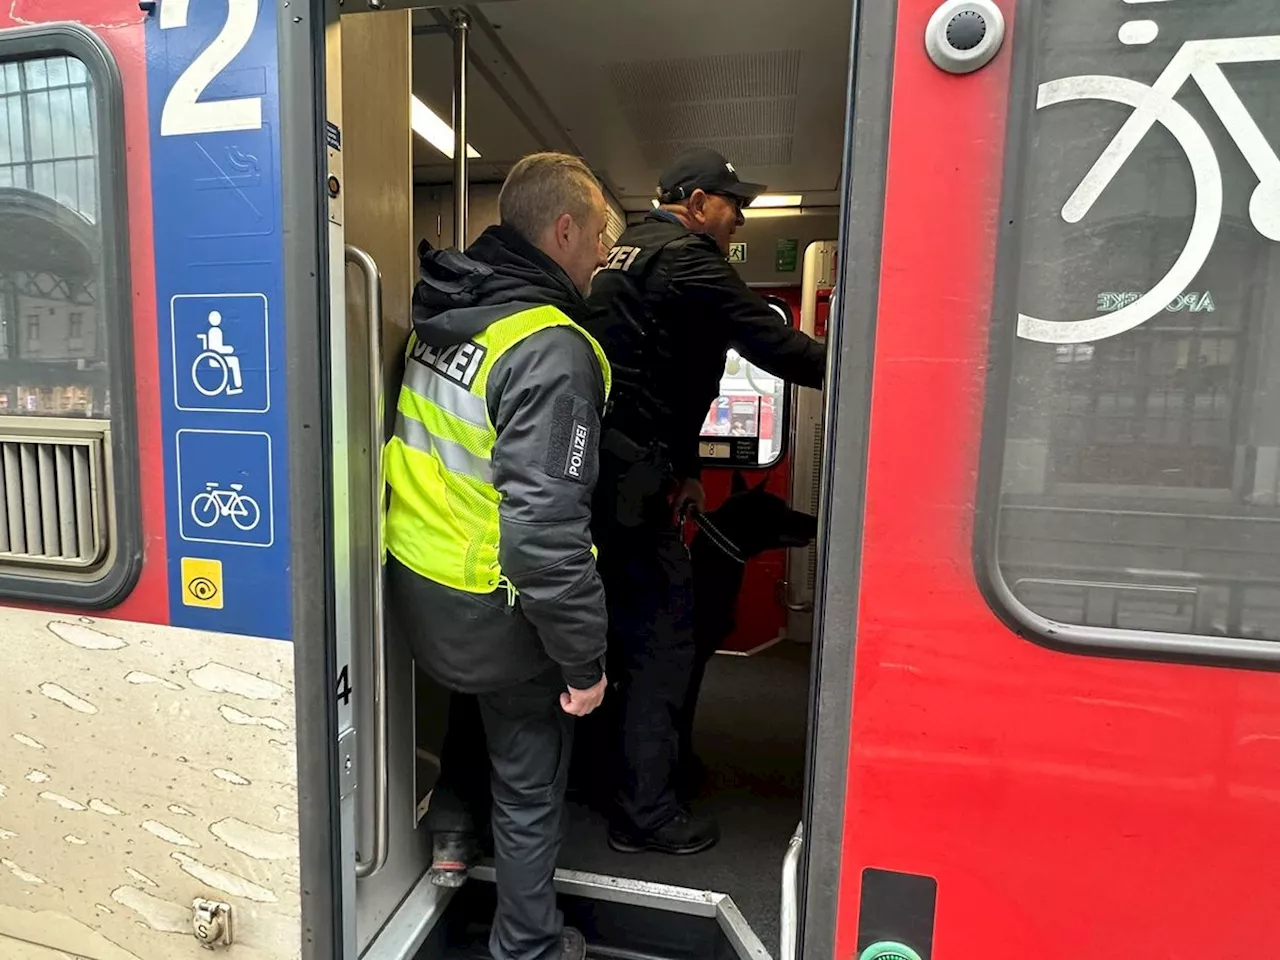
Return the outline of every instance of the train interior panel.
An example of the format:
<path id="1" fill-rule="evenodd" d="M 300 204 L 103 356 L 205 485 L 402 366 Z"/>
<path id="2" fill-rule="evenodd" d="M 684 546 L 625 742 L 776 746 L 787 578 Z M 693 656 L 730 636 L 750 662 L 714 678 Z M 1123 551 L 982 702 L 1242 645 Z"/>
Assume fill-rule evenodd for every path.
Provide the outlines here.
<path id="1" fill-rule="evenodd" d="M 710 145 L 728 156 L 743 177 L 767 184 L 769 191 L 734 235 L 729 259 L 786 323 L 824 337 L 835 273 L 850 11 L 844 6 L 805 0 L 782 14 L 771 3 L 712 4 L 690 22 L 687 6 L 673 0 L 602 8 L 588 2 L 521 1 L 468 7 L 466 241 L 497 221 L 497 194 L 509 167 L 525 153 L 552 148 L 583 155 L 602 180 L 610 210 L 608 242 L 652 208 L 660 169 L 687 146 Z M 694 808 L 719 820 L 723 838 L 713 850 L 691 857 L 615 854 L 605 843 L 606 819 L 598 804 L 571 802 L 561 865 L 573 875 L 601 876 L 712 893 L 740 911 L 747 939 L 774 952 L 778 943 L 782 864 L 802 813 L 816 547 L 811 542 L 789 549 L 782 530 L 763 527 L 757 518 L 777 512 L 731 507 L 720 515 L 751 552 L 743 564 L 687 534 L 705 589 L 698 603 L 727 609 L 699 700 L 694 747 L 704 766 Z M 409 44 L 413 243 L 448 249 L 456 236 L 458 183 L 452 138 L 458 23 L 449 9 L 343 15 L 347 241 L 360 244 L 359 230 L 383 231 L 363 207 L 365 187 L 352 164 L 384 165 L 388 150 L 374 147 L 364 159 L 358 131 L 374 123 L 367 81 L 352 58 Z M 816 515 L 822 427 L 822 393 L 791 386 L 730 350 L 718 398 L 708 411 L 700 439 L 708 512 L 766 497 L 802 514 Z M 415 801 L 421 818 L 438 771 L 447 697 L 419 670 L 415 676 Z M 402 307 L 385 308 L 386 356 L 394 356 L 404 331 Z M 376 76 L 379 88 L 406 80 L 401 64 Z M 482 895 L 458 897 L 455 912 Z M 386 911 L 377 911 L 364 922 L 374 928 Z"/>

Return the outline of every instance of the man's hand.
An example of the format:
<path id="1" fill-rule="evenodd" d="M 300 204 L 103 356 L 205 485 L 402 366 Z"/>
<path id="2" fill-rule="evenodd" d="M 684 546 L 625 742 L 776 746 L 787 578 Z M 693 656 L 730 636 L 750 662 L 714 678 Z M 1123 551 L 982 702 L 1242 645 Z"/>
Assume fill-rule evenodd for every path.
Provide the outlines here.
<path id="1" fill-rule="evenodd" d="M 584 717 L 599 707 L 604 698 L 607 685 L 607 677 L 602 675 L 600 680 L 588 690 L 581 690 L 571 687 L 560 694 L 560 701 L 562 709 L 568 714 L 578 717 Z"/>
<path id="2" fill-rule="evenodd" d="M 691 503 L 700 512 L 705 511 L 706 497 L 705 491 L 700 481 L 694 478 L 689 478 L 682 481 L 672 500 L 672 524 L 678 522 L 680 512 L 684 507 L 686 503 Z"/>

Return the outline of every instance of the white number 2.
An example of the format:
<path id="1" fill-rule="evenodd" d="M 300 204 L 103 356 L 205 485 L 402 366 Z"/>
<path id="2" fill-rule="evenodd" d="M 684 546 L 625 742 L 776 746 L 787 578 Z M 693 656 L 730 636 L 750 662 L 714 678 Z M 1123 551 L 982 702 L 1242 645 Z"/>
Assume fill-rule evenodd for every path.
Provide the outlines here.
<path id="1" fill-rule="evenodd" d="M 251 38 L 257 21 L 259 0 L 227 0 L 228 8 L 227 20 L 214 40 L 193 61 L 176 81 L 166 99 L 161 116 L 161 136 L 171 136 L 260 129 L 262 125 L 262 98 L 258 96 L 202 102 L 198 99 L 211 83 L 243 50 Z M 160 30 L 185 27 L 190 0 L 160 0 Z"/>

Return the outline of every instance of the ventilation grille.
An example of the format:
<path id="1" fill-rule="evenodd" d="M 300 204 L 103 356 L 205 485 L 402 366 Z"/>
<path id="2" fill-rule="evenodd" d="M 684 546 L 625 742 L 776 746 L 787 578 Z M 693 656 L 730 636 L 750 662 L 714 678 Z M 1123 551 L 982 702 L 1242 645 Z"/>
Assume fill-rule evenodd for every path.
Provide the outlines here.
<path id="1" fill-rule="evenodd" d="M 106 535 L 104 486 L 105 468 L 105 438 L 39 438 L 0 434 L 0 564 L 68 568 L 90 567 L 99 562 L 106 552 Z"/>
<path id="2" fill-rule="evenodd" d="M 620 107 L 640 147 L 646 163 L 660 168 L 689 146 L 711 146 L 742 167 L 788 165 L 792 159 L 800 68 L 800 51 L 775 51 L 710 57 L 628 61 L 609 65 L 606 70 Z"/>

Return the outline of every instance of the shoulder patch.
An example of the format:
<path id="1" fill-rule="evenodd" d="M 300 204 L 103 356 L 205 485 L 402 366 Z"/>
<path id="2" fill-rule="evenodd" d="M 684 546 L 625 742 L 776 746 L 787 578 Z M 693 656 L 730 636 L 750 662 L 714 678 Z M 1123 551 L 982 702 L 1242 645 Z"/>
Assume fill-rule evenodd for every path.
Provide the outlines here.
<path id="1" fill-rule="evenodd" d="M 546 473 L 552 477 L 586 484 L 593 479 L 595 464 L 595 453 L 598 441 L 598 424 L 589 411 L 590 405 L 571 396 L 561 396 L 555 403 L 545 466 Z"/>

